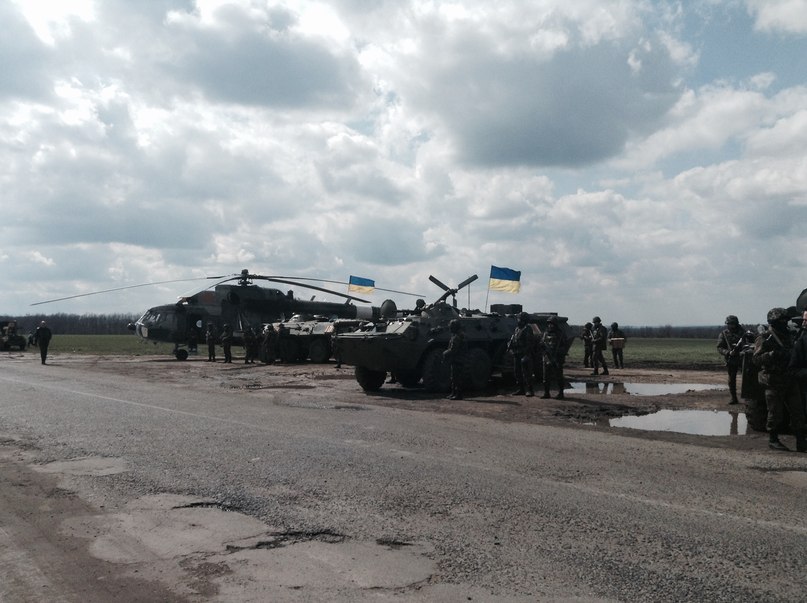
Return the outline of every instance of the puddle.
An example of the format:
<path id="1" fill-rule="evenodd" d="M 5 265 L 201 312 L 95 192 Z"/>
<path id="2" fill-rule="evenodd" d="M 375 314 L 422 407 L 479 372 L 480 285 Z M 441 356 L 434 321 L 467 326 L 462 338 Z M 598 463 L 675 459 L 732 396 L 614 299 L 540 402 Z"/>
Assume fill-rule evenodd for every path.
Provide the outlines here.
<path id="1" fill-rule="evenodd" d="M 654 431 L 667 431 L 694 435 L 719 436 L 747 434 L 747 421 L 745 413 L 722 411 L 684 410 L 661 410 L 651 414 L 640 416 L 626 416 L 609 420 L 609 426 Z"/>
<path id="2" fill-rule="evenodd" d="M 726 386 L 709 384 L 695 383 L 631 383 L 609 382 L 572 382 L 566 390 L 574 393 L 597 394 L 623 394 L 647 396 L 654 396 L 685 393 L 689 391 L 698 391 L 727 389 Z"/>

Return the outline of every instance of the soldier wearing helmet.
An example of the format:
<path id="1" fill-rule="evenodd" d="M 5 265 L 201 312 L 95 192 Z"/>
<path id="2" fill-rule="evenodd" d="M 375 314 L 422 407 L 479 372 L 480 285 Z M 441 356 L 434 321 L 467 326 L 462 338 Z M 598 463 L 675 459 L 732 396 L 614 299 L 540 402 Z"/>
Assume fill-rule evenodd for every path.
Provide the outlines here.
<path id="1" fill-rule="evenodd" d="M 739 402 L 737 395 L 737 373 L 740 368 L 742 358 L 741 353 L 745 342 L 744 331 L 736 315 L 728 315 L 725 320 L 726 329 L 722 330 L 718 338 L 717 347 L 718 352 L 723 356 L 728 376 L 728 384 L 730 395 L 730 399 L 729 404 L 733 405 Z"/>
<path id="2" fill-rule="evenodd" d="M 208 349 L 208 361 L 215 362 L 216 360 L 216 352 L 215 348 L 216 342 L 216 331 L 214 326 L 212 322 L 208 322 L 207 327 L 205 334 L 205 339 Z"/>
<path id="3" fill-rule="evenodd" d="M 586 322 L 582 329 L 580 337 L 583 342 L 584 350 L 584 367 L 589 368 L 592 364 L 593 347 L 592 336 L 592 330 L 593 326 L 591 322 Z"/>
<path id="4" fill-rule="evenodd" d="M 618 322 L 613 322 L 610 326 L 610 330 L 608 333 L 608 342 L 611 346 L 613 360 L 615 368 L 624 368 L 623 348 L 626 342 L 626 338 L 623 331 L 619 327 Z"/>
<path id="5" fill-rule="evenodd" d="M 767 319 L 769 326 L 768 331 L 758 335 L 754 343 L 753 362 L 760 368 L 759 382 L 765 389 L 765 398 L 768 410 L 767 425 L 769 436 L 769 447 L 775 450 L 790 450 L 780 441 L 779 434 L 784 426 L 785 418 L 789 415 L 791 431 L 796 437 L 796 444 L 798 452 L 807 452 L 807 441 L 805 437 L 805 416 L 796 376 L 789 370 L 793 348 L 793 341 L 788 328 L 789 314 L 784 308 L 776 307 L 768 312 Z"/>
<path id="6" fill-rule="evenodd" d="M 544 394 L 540 397 L 545 399 L 550 397 L 550 389 L 552 381 L 557 382 L 558 392 L 556 399 L 565 399 L 564 392 L 565 381 L 563 371 L 565 357 L 568 347 L 568 341 L 562 329 L 560 329 L 557 316 L 550 316 L 547 320 L 547 329 L 542 335 L 543 371 Z"/>
<path id="7" fill-rule="evenodd" d="M 609 373 L 604 357 L 603 353 L 606 348 L 607 336 L 607 331 L 603 325 L 599 316 L 595 316 L 592 320 L 593 324 L 592 333 L 592 343 L 593 347 L 592 360 L 593 368 L 592 375 L 599 375 L 599 366 L 601 365 L 603 369 L 602 374 L 607 376 Z"/>
<path id="8" fill-rule="evenodd" d="M 525 312 L 520 312 L 517 317 L 517 325 L 508 343 L 508 350 L 513 354 L 514 364 L 514 372 L 517 385 L 517 389 L 512 395 L 534 396 L 533 381 L 533 356 L 536 344 L 534 331 L 529 323 L 529 315 Z"/>
<path id="9" fill-rule="evenodd" d="M 452 319 L 449 323 L 449 330 L 451 334 L 447 349 L 443 353 L 444 360 L 450 363 L 451 392 L 446 398 L 456 400 L 463 400 L 462 387 L 464 364 L 464 359 L 466 351 L 466 344 L 461 322 L 457 319 Z"/>
<path id="10" fill-rule="evenodd" d="M 231 349 L 233 337 L 233 333 L 230 325 L 225 323 L 222 328 L 221 343 L 223 348 L 224 356 L 224 363 L 232 363 L 232 356 Z"/>

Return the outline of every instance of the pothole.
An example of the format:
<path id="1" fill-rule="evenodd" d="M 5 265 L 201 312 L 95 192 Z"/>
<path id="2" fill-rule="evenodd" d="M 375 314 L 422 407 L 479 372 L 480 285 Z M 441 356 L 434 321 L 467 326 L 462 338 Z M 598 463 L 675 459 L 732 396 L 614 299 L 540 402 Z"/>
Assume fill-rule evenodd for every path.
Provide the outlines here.
<path id="1" fill-rule="evenodd" d="M 745 414 L 741 412 L 699 410 L 671 410 L 665 409 L 653 413 L 639 416 L 625 416 L 609 419 L 609 427 L 637 429 L 652 431 L 665 431 L 695 435 L 713 436 L 744 435 L 748 429 L 748 424 Z"/>
<path id="2" fill-rule="evenodd" d="M 564 390 L 571 393 L 596 395 L 611 394 L 620 395 L 655 396 L 681 394 L 689 392 L 727 389 L 726 386 L 698 383 L 643 383 L 621 382 L 571 382 L 569 387 Z"/>

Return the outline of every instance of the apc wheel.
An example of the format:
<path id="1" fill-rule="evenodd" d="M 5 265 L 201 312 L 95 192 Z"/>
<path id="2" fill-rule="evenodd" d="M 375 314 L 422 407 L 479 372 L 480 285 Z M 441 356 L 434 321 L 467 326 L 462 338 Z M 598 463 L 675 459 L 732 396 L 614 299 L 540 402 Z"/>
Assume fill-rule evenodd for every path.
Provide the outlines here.
<path id="1" fill-rule="evenodd" d="M 364 391 L 378 391 L 384 383 L 386 379 L 386 372 L 382 371 L 376 371 L 360 366 L 355 367 L 355 376 L 357 381 Z"/>
<path id="2" fill-rule="evenodd" d="M 317 338 L 312 341 L 309 347 L 308 354 L 309 360 L 313 363 L 326 363 L 330 357 L 330 348 L 326 339 L 322 338 Z"/>
<path id="3" fill-rule="evenodd" d="M 188 350 L 184 349 L 180 349 L 175 352 L 175 356 L 177 360 L 183 361 L 187 360 L 189 355 Z"/>
<path id="4" fill-rule="evenodd" d="M 450 370 L 450 364 L 443 359 L 443 349 L 436 348 L 429 351 L 424 359 L 422 372 L 424 389 L 429 392 L 445 392 L 450 391 L 451 387 Z"/>
<path id="5" fill-rule="evenodd" d="M 492 362 L 490 357 L 485 350 L 478 348 L 472 348 L 468 353 L 465 360 L 464 373 L 464 387 L 471 391 L 477 391 L 484 390 L 487 386 L 492 373 Z"/>
<path id="6" fill-rule="evenodd" d="M 397 379 L 401 386 L 405 388 L 415 388 L 418 384 L 420 380 L 420 374 L 415 369 L 410 371 L 403 371 L 396 373 Z"/>

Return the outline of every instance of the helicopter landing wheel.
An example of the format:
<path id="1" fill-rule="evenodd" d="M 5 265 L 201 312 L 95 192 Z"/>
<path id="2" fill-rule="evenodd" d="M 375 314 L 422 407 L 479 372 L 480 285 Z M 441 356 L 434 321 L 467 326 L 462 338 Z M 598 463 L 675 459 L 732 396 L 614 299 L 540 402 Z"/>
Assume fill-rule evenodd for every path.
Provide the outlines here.
<path id="1" fill-rule="evenodd" d="M 184 349 L 180 349 L 175 352 L 175 356 L 177 360 L 183 361 L 187 360 L 189 355 L 188 350 Z"/>

